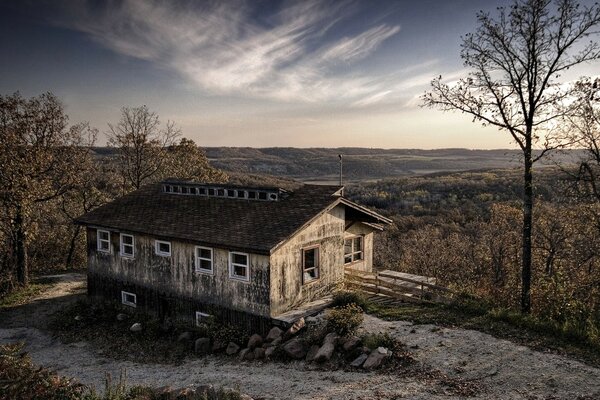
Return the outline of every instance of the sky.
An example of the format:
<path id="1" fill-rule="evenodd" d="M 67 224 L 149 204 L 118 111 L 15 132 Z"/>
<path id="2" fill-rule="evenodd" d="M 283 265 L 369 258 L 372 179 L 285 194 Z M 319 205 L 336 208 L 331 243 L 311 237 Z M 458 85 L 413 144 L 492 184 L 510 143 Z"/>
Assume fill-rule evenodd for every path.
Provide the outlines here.
<path id="1" fill-rule="evenodd" d="M 71 122 L 89 121 L 100 133 L 98 144 L 104 146 L 109 123 L 117 123 L 122 107 L 149 106 L 163 121 L 172 120 L 180 127 L 184 136 L 203 146 L 425 148 L 514 148 L 507 133 L 479 125 L 466 115 L 422 108 L 419 97 L 429 86 L 430 80 L 439 75 L 450 81 L 466 74 L 459 56 L 461 36 L 475 29 L 477 10 L 492 11 L 506 0 L 423 0 L 253 1 L 129 0 L 114 1 L 66 0 L 0 0 L 0 94 L 18 92 L 27 97 L 50 91 L 62 99 Z M 581 74 L 594 72 L 591 66 Z"/>

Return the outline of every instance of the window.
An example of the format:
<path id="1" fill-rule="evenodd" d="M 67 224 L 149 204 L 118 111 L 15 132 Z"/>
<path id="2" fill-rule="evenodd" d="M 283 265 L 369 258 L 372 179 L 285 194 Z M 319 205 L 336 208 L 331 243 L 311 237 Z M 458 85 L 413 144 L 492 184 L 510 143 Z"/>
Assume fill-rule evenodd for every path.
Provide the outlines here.
<path id="1" fill-rule="evenodd" d="M 196 195 L 197 191 L 198 190 L 194 187 L 190 187 L 192 188 L 189 188 L 189 193 L 193 195 Z"/>
<path id="2" fill-rule="evenodd" d="M 261 200 L 267 200 L 267 193 L 265 192 L 258 192 L 258 199 Z"/>
<path id="3" fill-rule="evenodd" d="M 230 278 L 235 279 L 246 281 L 249 281 L 250 277 L 249 272 L 249 259 L 248 254 L 235 252 L 229 252 L 229 274 Z"/>
<path id="4" fill-rule="evenodd" d="M 208 273 L 213 274 L 213 251 L 211 248 L 196 246 L 196 258 L 195 271 L 197 272 Z"/>
<path id="5" fill-rule="evenodd" d="M 133 235 L 125 234 L 121 234 L 120 237 L 120 255 L 124 257 L 128 257 L 133 258 L 135 253 L 134 248 L 134 237 Z"/>
<path id="6" fill-rule="evenodd" d="M 257 192 L 253 191 L 248 191 L 248 199 L 256 199 L 257 197 Z"/>
<path id="7" fill-rule="evenodd" d="M 110 233 L 109 231 L 101 230 L 97 230 L 97 250 L 101 252 L 107 253 L 111 253 L 110 246 Z"/>
<path id="8" fill-rule="evenodd" d="M 167 257 L 171 256 L 171 244 L 170 242 L 157 240 L 155 242 L 155 251 L 156 255 Z"/>
<path id="9" fill-rule="evenodd" d="M 169 193 L 172 192 L 172 187 L 169 185 L 165 185 L 165 192 Z"/>
<path id="10" fill-rule="evenodd" d="M 186 187 L 182 187 L 181 189 L 181 193 L 184 194 L 188 194 L 188 188 Z"/>
<path id="11" fill-rule="evenodd" d="M 211 317 L 209 314 L 203 313 L 198 311 L 197 310 L 195 314 L 196 320 L 196 326 L 201 326 L 202 324 L 207 322 L 207 319 Z"/>
<path id="12" fill-rule="evenodd" d="M 208 191 L 208 195 L 210 196 L 214 196 L 215 194 L 215 189 L 213 188 L 209 188 Z"/>
<path id="13" fill-rule="evenodd" d="M 241 190 L 237 190 L 237 197 L 239 198 L 243 198 L 247 197 L 245 195 L 245 191 Z"/>
<path id="14" fill-rule="evenodd" d="M 121 296 L 122 304 L 127 305 L 132 307 L 136 307 L 137 297 L 136 299 L 136 294 L 131 293 L 129 292 L 121 291 Z"/>
<path id="15" fill-rule="evenodd" d="M 227 189 L 226 191 L 226 195 L 229 197 L 235 197 L 235 190 L 231 189 Z"/>
<path id="16" fill-rule="evenodd" d="M 349 238 L 345 239 L 344 246 L 344 251 L 345 263 L 348 264 L 353 262 L 358 261 L 363 259 L 363 236 L 356 236 L 358 237 Z"/>
<path id="17" fill-rule="evenodd" d="M 206 188 L 198 188 L 198 194 L 201 195 L 206 195 Z"/>
<path id="18" fill-rule="evenodd" d="M 216 195 L 220 197 L 224 197 L 225 195 L 225 190 L 223 189 L 217 189 L 216 194 Z"/>
<path id="19" fill-rule="evenodd" d="M 313 247 L 311 248 L 307 248 L 302 250 L 302 257 L 303 279 L 303 283 L 307 283 L 319 279 L 319 247 Z"/>
<path id="20" fill-rule="evenodd" d="M 179 186 L 173 186 L 173 193 L 180 193 L 181 191 L 181 187 Z"/>

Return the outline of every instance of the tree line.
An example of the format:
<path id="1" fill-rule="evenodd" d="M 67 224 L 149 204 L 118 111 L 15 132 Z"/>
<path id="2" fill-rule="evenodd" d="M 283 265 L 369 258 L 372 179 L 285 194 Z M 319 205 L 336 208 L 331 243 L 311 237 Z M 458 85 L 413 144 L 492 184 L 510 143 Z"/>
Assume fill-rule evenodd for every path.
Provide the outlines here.
<path id="1" fill-rule="evenodd" d="M 211 167 L 204 153 L 192 140 L 182 137 L 180 129 L 170 120 L 163 124 L 156 113 L 144 106 L 122 108 L 119 122 L 108 124 L 108 144 L 117 150 L 112 157 L 98 157 L 94 150 L 99 131 L 86 123 L 70 124 L 63 105 L 57 97 L 49 93 L 27 99 L 16 93 L 9 95 L 0 95 L 0 294 L 28 284 L 32 264 L 38 270 L 84 266 L 85 246 L 81 227 L 73 223 L 78 216 L 143 185 L 169 177 L 215 182 L 225 182 L 229 178 L 224 172 Z"/>

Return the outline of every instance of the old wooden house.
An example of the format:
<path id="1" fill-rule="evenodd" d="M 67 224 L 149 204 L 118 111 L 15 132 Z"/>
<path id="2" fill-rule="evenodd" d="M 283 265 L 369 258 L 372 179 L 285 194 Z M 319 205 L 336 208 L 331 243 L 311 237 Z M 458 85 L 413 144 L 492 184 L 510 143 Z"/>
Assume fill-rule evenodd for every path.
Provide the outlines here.
<path id="1" fill-rule="evenodd" d="M 289 310 L 327 295 L 343 281 L 345 266 L 367 271 L 372 269 L 374 233 L 391 221 L 384 217 L 343 197 L 343 188 L 338 186 L 304 185 L 292 191 L 275 188 L 230 186 L 171 180 L 147 186 L 115 200 L 80 217 L 77 222 L 87 227 L 88 267 L 88 294 L 116 300 L 128 306 L 141 308 L 165 316 L 199 322 L 210 314 L 221 319 L 264 327 Z"/>

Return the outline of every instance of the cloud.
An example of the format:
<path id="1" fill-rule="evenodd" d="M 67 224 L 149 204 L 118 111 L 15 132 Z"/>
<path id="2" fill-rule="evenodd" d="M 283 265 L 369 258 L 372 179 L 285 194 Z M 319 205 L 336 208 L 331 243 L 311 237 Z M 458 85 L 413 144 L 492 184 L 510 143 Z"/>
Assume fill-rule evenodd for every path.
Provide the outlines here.
<path id="1" fill-rule="evenodd" d="M 120 54 L 148 61 L 177 72 L 202 89 L 212 93 L 290 101 L 316 102 L 327 101 L 356 102 L 361 100 L 376 99 L 385 78 L 348 67 L 343 74 L 337 70 L 340 63 L 353 68 L 360 61 L 375 53 L 385 41 L 400 32 L 400 26 L 381 23 L 366 27 L 342 38 L 337 38 L 333 28 L 356 13 L 355 4 L 349 1 L 324 2 L 318 1 L 284 2 L 281 8 L 260 19 L 256 18 L 259 2 L 231 1 L 208 3 L 122 0 L 109 2 L 102 7 L 93 2 L 66 2 L 58 24 L 88 34 L 94 41 Z"/>

